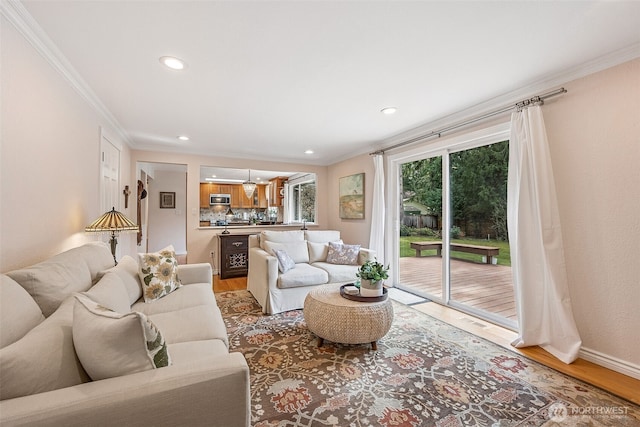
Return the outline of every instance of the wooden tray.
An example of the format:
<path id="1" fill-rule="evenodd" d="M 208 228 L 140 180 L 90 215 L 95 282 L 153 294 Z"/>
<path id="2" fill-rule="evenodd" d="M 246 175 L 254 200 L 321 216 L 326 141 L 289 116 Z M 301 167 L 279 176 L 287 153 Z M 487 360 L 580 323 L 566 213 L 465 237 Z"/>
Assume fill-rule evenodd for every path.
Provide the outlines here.
<path id="1" fill-rule="evenodd" d="M 362 302 L 378 302 L 386 300 L 388 298 L 388 294 L 387 289 L 383 286 L 383 295 L 374 297 L 367 297 L 359 295 L 352 295 L 345 292 L 344 289 L 345 286 L 354 286 L 353 282 L 348 284 L 341 285 L 340 290 L 340 295 L 344 298 L 350 300 Z"/>

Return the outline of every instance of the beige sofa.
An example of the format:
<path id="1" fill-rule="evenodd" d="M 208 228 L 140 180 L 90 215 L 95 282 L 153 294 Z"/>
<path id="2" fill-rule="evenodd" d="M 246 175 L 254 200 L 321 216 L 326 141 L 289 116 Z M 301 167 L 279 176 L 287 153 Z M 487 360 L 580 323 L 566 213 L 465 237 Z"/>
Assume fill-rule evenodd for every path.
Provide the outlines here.
<path id="1" fill-rule="evenodd" d="M 109 249 L 104 243 L 91 243 L 55 256 L 36 265 L 2 274 L 0 286 L 0 425 L 101 426 L 125 425 L 130 426 L 248 426 L 250 422 L 249 389 L 249 370 L 243 355 L 229 352 L 226 330 L 212 290 L 212 277 L 210 264 L 178 265 L 178 276 L 183 285 L 171 293 L 155 301 L 146 303 L 141 299 L 142 291 L 137 273 L 137 261 L 127 255 L 115 266 Z M 163 335 L 172 365 L 91 382 L 74 348 L 74 309 L 79 304 L 73 294 L 86 291 L 88 297 L 107 307 L 120 301 L 121 309 L 144 313 Z M 105 336 L 96 333 L 94 344 L 89 339 L 89 346 L 104 344 Z M 143 317 L 135 312 L 126 316 Z"/>
<path id="2" fill-rule="evenodd" d="M 249 236 L 249 261 L 247 287 L 267 315 L 302 308 L 307 294 L 316 287 L 331 284 L 355 282 L 359 266 L 368 260 L 375 258 L 375 252 L 365 248 L 360 248 L 356 264 L 346 265 L 327 262 L 330 241 L 342 243 L 339 230 L 296 230 L 292 231 L 263 231 L 259 234 Z M 284 249 L 295 263 L 295 268 L 283 273 L 279 270 L 278 261 L 274 253 L 275 248 Z"/>

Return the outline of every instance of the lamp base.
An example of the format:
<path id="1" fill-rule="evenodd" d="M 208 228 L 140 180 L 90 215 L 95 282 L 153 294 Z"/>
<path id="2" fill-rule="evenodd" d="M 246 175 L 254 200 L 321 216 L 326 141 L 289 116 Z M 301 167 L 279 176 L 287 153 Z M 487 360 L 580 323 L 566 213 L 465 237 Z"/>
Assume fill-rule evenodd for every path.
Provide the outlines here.
<path id="1" fill-rule="evenodd" d="M 116 266 L 118 263 L 116 259 L 116 252 L 117 240 L 116 235 L 114 231 L 112 231 L 110 242 L 111 252 L 112 253 L 115 264 Z"/>

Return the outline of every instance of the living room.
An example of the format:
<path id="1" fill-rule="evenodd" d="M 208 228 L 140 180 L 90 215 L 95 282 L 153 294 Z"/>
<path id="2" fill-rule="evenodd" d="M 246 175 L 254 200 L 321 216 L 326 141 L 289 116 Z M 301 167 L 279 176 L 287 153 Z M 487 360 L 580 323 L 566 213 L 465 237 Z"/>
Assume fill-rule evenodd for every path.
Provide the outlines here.
<path id="1" fill-rule="evenodd" d="M 413 112 L 412 126 L 395 127 L 396 132 L 380 131 L 381 136 L 348 151 L 350 144 L 342 143 L 349 154 L 328 155 L 318 163 L 302 155 L 295 157 L 288 151 L 269 156 L 267 150 L 218 155 L 228 149 L 223 135 L 210 153 L 199 153 L 167 141 L 175 135 L 142 135 L 145 130 L 122 127 L 129 119 L 114 115 L 95 94 L 99 89 L 83 87 L 83 78 L 76 65 L 63 62 L 65 50 L 55 46 L 29 14 L 29 2 L 2 2 L 2 89 L 1 217 L 0 270 L 4 272 L 31 264 L 98 238 L 83 229 L 101 214 L 100 171 L 100 143 L 104 136 L 120 149 L 118 186 L 136 190 L 137 162 L 186 164 L 186 249 L 189 263 L 209 262 L 214 233 L 199 229 L 198 200 L 200 166 L 221 166 L 233 168 L 315 172 L 317 181 L 317 229 L 340 230 L 343 241 L 368 247 L 372 215 L 360 220 L 343 220 L 338 213 L 338 180 L 354 173 L 365 173 L 365 212 L 372 212 L 374 166 L 369 153 L 405 141 L 490 110 L 562 86 L 568 93 L 547 101 L 543 107 L 555 178 L 572 311 L 583 342 L 580 357 L 635 378 L 640 378 L 640 342 L 636 339 L 640 316 L 638 309 L 640 266 L 635 259 L 638 252 L 640 193 L 638 122 L 640 107 L 640 51 L 638 6 L 630 2 L 616 5 L 591 1 L 574 23 L 588 37 L 563 69 L 548 69 L 520 81 L 506 82 L 497 92 L 474 94 L 474 101 L 449 106 L 429 115 Z M 138 253 L 135 233 L 119 235 L 118 257 Z M 454 91 L 474 91 L 478 77 L 466 68 Z M 452 137 L 508 121 L 508 116 L 500 116 L 446 136 Z M 581 25 L 593 18 L 586 11 L 589 7 L 607 17 L 587 31 Z M 119 195 L 119 210 L 130 218 L 136 219 L 135 196 L 125 209 L 123 195 Z M 139 96 L 136 92 L 117 93 L 126 102 L 137 103 Z M 617 26 L 628 32 L 604 43 Z M 421 142 L 393 152 L 428 147 L 431 142 Z M 115 93 L 120 91 L 107 78 L 103 84 Z M 570 58 L 573 52 L 564 50 L 556 54 Z M 547 40 L 546 48 L 553 51 L 555 41 Z M 149 60 L 155 66 L 162 51 Z M 238 118 L 237 127 L 250 126 Z M 394 196 L 389 188 L 385 195 L 389 200 Z M 249 109 L 251 96 L 242 101 Z M 596 39 L 604 44 L 588 47 Z"/>

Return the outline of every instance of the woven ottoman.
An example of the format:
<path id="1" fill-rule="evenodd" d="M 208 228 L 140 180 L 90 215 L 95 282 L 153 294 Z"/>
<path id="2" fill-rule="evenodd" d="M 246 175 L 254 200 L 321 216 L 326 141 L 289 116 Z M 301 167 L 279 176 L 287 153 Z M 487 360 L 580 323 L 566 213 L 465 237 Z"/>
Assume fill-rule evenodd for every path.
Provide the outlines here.
<path id="1" fill-rule="evenodd" d="M 304 318 L 309 330 L 319 337 L 318 346 L 322 345 L 325 339 L 336 343 L 351 344 L 371 343 L 373 350 L 377 350 L 377 340 L 386 335 L 390 328 L 393 320 L 393 310 L 390 298 L 379 302 L 363 302 L 348 300 L 340 295 L 340 285 L 329 285 L 314 289 L 306 297 L 303 310 Z"/>

